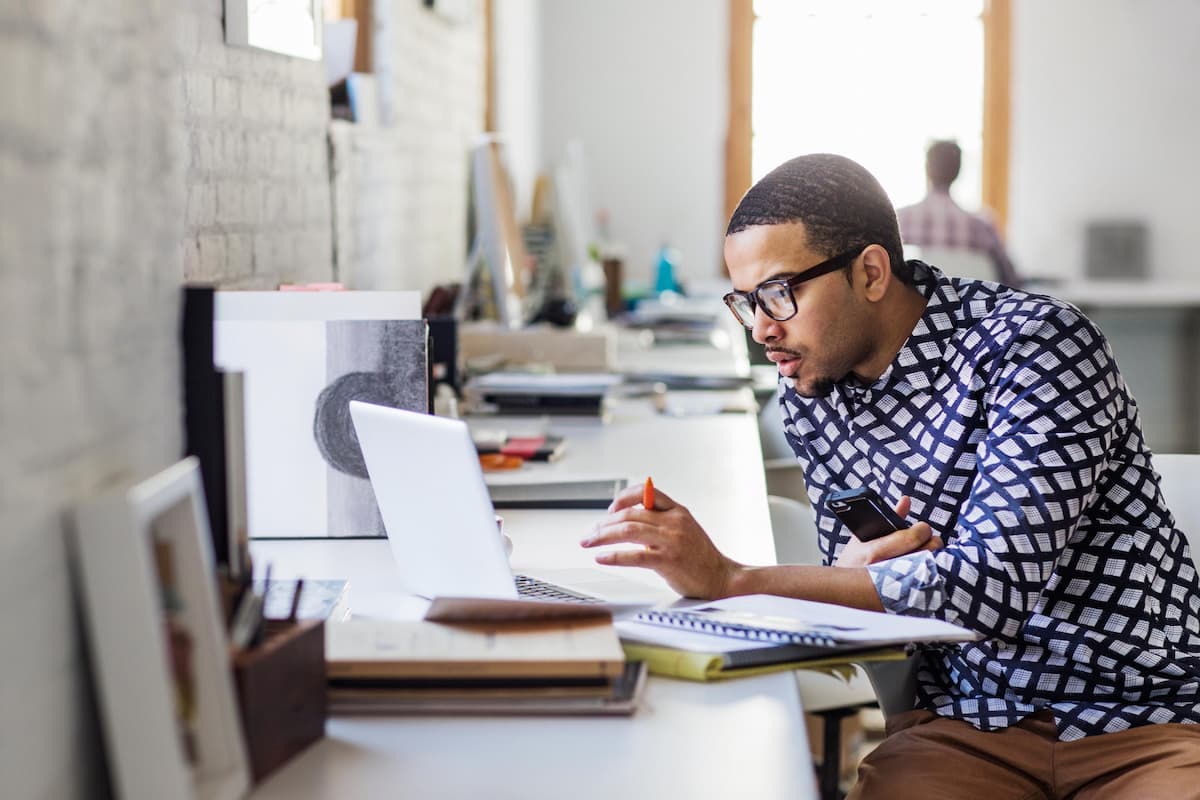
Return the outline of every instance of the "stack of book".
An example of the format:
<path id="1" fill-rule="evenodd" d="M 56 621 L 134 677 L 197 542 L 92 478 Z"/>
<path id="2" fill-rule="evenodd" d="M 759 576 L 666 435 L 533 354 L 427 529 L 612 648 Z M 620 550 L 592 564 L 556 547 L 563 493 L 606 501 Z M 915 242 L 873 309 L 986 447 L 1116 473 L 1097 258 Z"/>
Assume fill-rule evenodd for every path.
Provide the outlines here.
<path id="1" fill-rule="evenodd" d="M 424 621 L 352 620 L 327 626 L 326 653 L 329 712 L 336 714 L 431 714 L 628 715 L 634 712 L 647 672 L 643 663 L 627 662 L 610 618 L 590 618 L 530 623 L 480 623 L 472 625 L 450 625 Z"/>

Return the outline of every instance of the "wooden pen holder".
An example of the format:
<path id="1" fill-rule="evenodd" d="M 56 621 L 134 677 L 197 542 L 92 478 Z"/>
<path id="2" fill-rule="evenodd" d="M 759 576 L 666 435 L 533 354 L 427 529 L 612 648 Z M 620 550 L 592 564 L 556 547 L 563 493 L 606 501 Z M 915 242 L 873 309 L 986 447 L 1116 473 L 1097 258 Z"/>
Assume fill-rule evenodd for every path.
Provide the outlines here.
<path id="1" fill-rule="evenodd" d="M 326 716 L 326 676 L 323 620 L 268 620 L 262 644 L 234 655 L 233 666 L 253 782 L 257 783 L 293 756 L 324 735 Z"/>

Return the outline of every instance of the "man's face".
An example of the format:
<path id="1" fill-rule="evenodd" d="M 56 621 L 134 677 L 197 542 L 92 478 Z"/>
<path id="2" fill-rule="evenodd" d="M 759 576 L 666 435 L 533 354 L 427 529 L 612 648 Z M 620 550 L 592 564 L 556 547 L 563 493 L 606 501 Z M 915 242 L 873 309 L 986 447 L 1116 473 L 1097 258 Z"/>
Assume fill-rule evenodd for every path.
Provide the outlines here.
<path id="1" fill-rule="evenodd" d="M 752 335 L 755 341 L 764 345 L 769 358 L 778 365 L 779 373 L 792 381 L 798 394 L 807 397 L 826 396 L 832 391 L 833 384 L 846 376 L 871 354 L 870 310 L 847 280 L 845 271 L 838 270 L 792 287 L 798 313 L 790 319 L 782 322 L 773 320 L 759 308 L 756 312 Z M 809 250 L 803 223 L 786 224 L 754 226 L 725 237 L 724 256 L 735 290 L 750 291 L 766 280 L 792 277 L 825 260 L 830 255 Z M 854 271 L 859 266 L 857 258 L 849 268 Z"/>

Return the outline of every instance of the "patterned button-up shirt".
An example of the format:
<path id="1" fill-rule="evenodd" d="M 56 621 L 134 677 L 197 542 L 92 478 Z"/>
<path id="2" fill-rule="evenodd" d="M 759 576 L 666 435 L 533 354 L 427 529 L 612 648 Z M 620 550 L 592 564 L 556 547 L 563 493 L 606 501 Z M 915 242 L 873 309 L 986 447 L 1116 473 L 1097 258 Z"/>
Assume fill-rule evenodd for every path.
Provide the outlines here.
<path id="1" fill-rule="evenodd" d="M 1077 309 L 1063 302 L 986 282 L 952 279 L 920 262 L 912 262 L 928 306 L 893 363 L 869 386 L 848 378 L 822 399 L 798 397 L 789 380 L 781 379 L 780 398 L 788 439 L 803 465 L 827 563 L 836 560 L 850 533 L 822 504 L 829 491 L 868 484 L 893 505 L 905 494 L 913 498 L 909 521 L 926 520 L 947 545 L 939 550 L 917 552 L 868 567 L 884 607 L 889 613 L 937 617 L 984 633 L 980 643 L 921 651 L 917 704 L 987 731 L 1006 727 L 1044 707 L 1054 711 L 1061 741 L 1160 722 L 1200 722 L 1200 589 L 1187 542 L 1164 503 L 1132 400 L 1104 337 Z"/>

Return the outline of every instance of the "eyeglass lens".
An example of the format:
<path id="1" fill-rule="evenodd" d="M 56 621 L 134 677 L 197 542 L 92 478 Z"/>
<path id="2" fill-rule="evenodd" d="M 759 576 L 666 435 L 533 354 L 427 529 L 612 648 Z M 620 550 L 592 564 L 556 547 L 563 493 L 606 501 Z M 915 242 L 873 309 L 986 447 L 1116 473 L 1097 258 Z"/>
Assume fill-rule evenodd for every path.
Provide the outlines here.
<path id="1" fill-rule="evenodd" d="M 767 283 L 759 287 L 752 293 L 753 297 L 742 295 L 734 295 L 730 301 L 730 307 L 738 321 L 747 328 L 753 328 L 756 302 L 761 304 L 767 316 L 777 320 L 786 320 L 795 313 L 794 299 L 790 289 L 783 281 Z"/>

